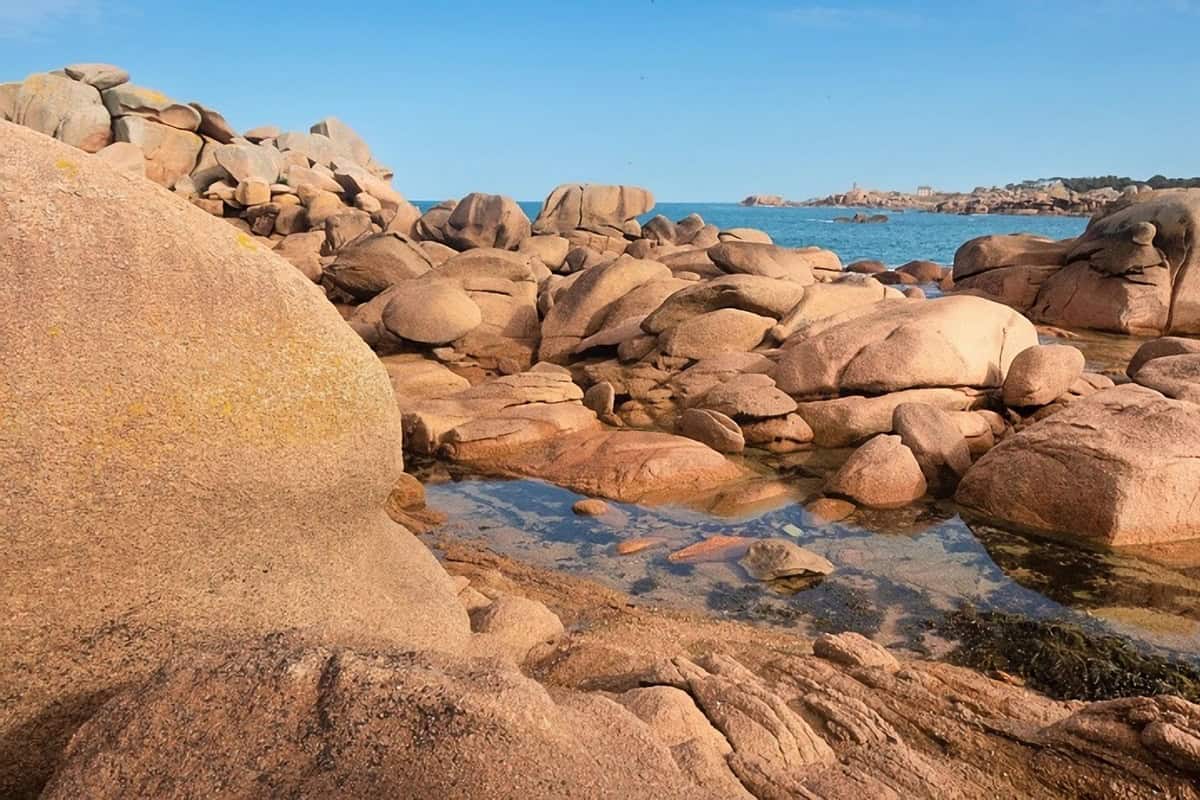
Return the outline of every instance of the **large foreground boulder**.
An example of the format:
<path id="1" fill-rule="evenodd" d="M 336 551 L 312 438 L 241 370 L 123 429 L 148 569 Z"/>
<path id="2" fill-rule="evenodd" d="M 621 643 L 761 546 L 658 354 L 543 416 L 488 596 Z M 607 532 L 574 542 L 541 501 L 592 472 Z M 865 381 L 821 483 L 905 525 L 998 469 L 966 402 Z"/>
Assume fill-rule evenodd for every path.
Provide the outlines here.
<path id="1" fill-rule="evenodd" d="M 16 312 L 0 315 L 0 474 L 4 487 L 0 548 L 0 797 L 35 795 L 71 732 L 118 688 L 145 676 L 167 657 L 191 645 L 288 629 L 319 643 L 460 649 L 470 632 L 447 575 L 424 546 L 388 519 L 381 508 L 401 469 L 399 415 L 384 369 L 312 283 L 282 259 L 237 230 L 144 180 L 20 126 L 0 122 L 6 157 L 0 160 L 0 217 L 6 221 L 0 305 Z"/>
<path id="2" fill-rule="evenodd" d="M 985 517 L 1009 525 L 1112 545 L 1159 543 L 1200 537 L 1200 509 L 1193 501 L 1200 482 L 1200 405 L 1167 398 L 1155 391 L 1134 384 L 1099 391 L 1007 439 L 983 456 L 967 473 L 959 487 L 956 500 Z"/>
<path id="3" fill-rule="evenodd" d="M 81 730 L 45 795 L 48 800 L 142 797 L 337 798 L 423 798 L 511 800 L 573 796 L 583 798 L 708 798 L 712 796 L 683 775 L 668 749 L 631 711 L 601 696 L 566 690 L 554 694 L 500 661 L 457 661 L 426 653 L 364 652 L 327 648 L 302 649 L 270 641 L 256 646 L 176 661 L 146 685 L 118 696 Z"/>

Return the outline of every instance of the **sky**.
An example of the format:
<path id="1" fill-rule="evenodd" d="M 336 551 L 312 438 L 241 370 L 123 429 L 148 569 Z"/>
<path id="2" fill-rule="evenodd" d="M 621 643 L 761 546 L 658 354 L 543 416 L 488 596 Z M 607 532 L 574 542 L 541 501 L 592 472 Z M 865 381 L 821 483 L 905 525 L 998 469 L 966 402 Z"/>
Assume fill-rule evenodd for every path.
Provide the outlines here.
<path id="1" fill-rule="evenodd" d="M 300 130 L 331 114 L 352 125 L 395 172 L 394 186 L 411 199 L 442 199 L 480 190 L 535 201 L 563 182 L 629 183 L 648 187 L 660 201 L 734 201 L 754 192 L 802 199 L 860 187 L 912 190 L 920 183 L 951 191 L 1057 175 L 1200 176 L 1200 0 L 1034 0 L 931 2 L 639 0 L 456 0 L 450 3 L 360 0 L 207 0 L 0 0 L 0 82 L 86 60 L 115 63 L 129 70 L 134 82 L 219 109 L 239 130 L 267 123 Z"/>

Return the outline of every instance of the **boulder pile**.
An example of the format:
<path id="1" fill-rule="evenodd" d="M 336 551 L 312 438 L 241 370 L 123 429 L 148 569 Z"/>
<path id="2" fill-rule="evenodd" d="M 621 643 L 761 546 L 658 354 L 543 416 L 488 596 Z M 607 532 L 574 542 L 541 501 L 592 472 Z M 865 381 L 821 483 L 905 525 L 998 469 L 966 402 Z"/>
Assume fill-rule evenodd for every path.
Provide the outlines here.
<path id="1" fill-rule="evenodd" d="M 419 211 L 389 186 L 390 173 L 350 128 L 330 118 L 301 133 L 262 128 L 235 134 L 218 113 L 201 104 L 182 104 L 129 83 L 124 70 L 104 65 L 78 65 L 0 88 L 0 113 L 171 187 L 177 195 L 235 225 L 248 247 L 270 247 L 307 277 L 384 362 L 404 421 L 407 449 L 489 473 L 540 477 L 590 494 L 617 500 L 681 499 L 751 478 L 725 456 L 761 450 L 778 457 L 810 448 L 865 448 L 827 476 L 826 500 L 885 509 L 955 492 L 974 461 L 1013 432 L 1023 432 L 1114 383 L 1085 369 L 1081 352 L 1067 346 L 1042 347 L 1030 319 L 1127 331 L 1200 330 L 1200 304 L 1192 298 L 1200 190 L 1132 192 L 1095 219 L 1080 239 L 1060 242 L 1022 235 L 981 237 L 959 248 L 951 277 L 935 262 L 913 261 L 893 271 L 867 260 L 844 267 L 836 254 L 817 247 L 786 247 L 752 228 L 721 229 L 695 214 L 676 220 L 653 214 L 654 197 L 641 187 L 571 183 L 552 189 L 534 216 L 503 195 L 475 193 Z M 1135 380 L 1175 402 L 1193 402 L 1196 366 L 1189 350 L 1165 346 L 1160 359 L 1141 368 Z M 171 172 L 173 151 L 138 144 L 191 141 L 185 170 Z M 939 284 L 956 293 L 928 300 L 924 288 Z M 1171 538 L 1187 535 L 1189 520 L 1162 530 Z M 745 497 L 776 491 L 759 485 Z M 981 514 L 995 505 L 974 499 Z"/>
<path id="2" fill-rule="evenodd" d="M 258 236 L 279 238 L 312 230 L 323 231 L 329 218 L 347 214 L 361 218 L 363 225 L 409 233 L 420 212 L 391 187 L 392 170 L 375 160 L 368 145 L 352 128 L 332 116 L 316 123 L 307 131 L 283 131 L 270 125 L 238 133 L 219 111 L 198 102 L 180 102 L 157 90 L 132 83 L 128 71 L 108 64 L 75 64 L 54 72 L 33 74 L 19 82 L 0 84 L 0 118 L 44 133 L 166 187 L 215 216 L 227 218 Z"/>

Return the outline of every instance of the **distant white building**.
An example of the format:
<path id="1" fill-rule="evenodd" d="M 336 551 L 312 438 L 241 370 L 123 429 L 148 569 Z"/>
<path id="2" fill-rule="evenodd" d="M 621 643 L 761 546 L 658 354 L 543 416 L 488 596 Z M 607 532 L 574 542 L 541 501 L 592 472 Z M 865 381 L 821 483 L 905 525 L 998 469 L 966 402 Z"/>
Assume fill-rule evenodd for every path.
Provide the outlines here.
<path id="1" fill-rule="evenodd" d="M 933 188 L 927 185 L 917 186 L 916 195 L 918 197 L 931 197 L 934 193 Z"/>

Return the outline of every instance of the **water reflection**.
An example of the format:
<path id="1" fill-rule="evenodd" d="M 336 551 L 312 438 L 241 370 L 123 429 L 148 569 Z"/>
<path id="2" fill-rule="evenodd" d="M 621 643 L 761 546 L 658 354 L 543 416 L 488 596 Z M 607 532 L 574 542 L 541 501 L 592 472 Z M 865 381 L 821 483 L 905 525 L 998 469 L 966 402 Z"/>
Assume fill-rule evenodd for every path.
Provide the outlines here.
<path id="1" fill-rule="evenodd" d="M 687 509 L 613 505 L 613 512 L 597 518 L 575 516 L 570 509 L 577 494 L 537 481 L 468 480 L 428 485 L 429 502 L 449 514 L 448 531 L 462 537 L 482 537 L 497 551 L 534 565 L 585 575 L 634 594 L 644 602 L 705 609 L 729 617 L 796 628 L 804 636 L 827 630 L 855 630 L 884 643 L 939 656 L 951 646 L 934 631 L 947 614 L 967 604 L 983 609 L 1076 623 L 1092 631 L 1123 633 L 1148 650 L 1176 654 L 1200 664 L 1200 567 L 1179 565 L 1188 561 L 1176 552 L 1170 564 L 1124 554 L 1094 552 L 981 526 L 972 531 L 947 502 L 857 516 L 844 523 L 818 526 L 797 503 L 734 521 Z M 834 562 L 838 571 L 806 588 L 755 583 L 735 561 L 689 564 L 670 564 L 667 554 L 713 534 L 788 538 L 790 529 L 796 542 Z M 616 543 L 635 537 L 660 538 L 661 545 L 627 556 L 617 555 Z"/>

